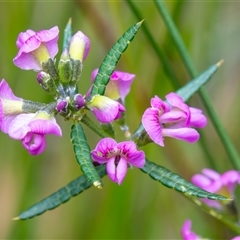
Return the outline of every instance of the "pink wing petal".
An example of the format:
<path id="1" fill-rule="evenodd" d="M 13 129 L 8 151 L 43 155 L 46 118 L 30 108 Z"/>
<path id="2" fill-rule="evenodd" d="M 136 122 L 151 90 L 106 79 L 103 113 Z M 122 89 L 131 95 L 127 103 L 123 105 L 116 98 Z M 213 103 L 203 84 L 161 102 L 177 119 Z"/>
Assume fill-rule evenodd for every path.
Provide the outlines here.
<path id="1" fill-rule="evenodd" d="M 37 33 L 32 30 L 30 29 L 25 32 L 21 32 L 18 36 L 16 43 L 17 47 L 19 48 L 23 47 L 22 46 L 26 41 L 28 39 L 36 34 Z"/>
<path id="2" fill-rule="evenodd" d="M 190 127 L 202 128 L 206 126 L 207 124 L 207 118 L 201 113 L 192 113 L 191 111 L 190 123 Z"/>
<path id="3" fill-rule="evenodd" d="M 61 128 L 59 126 L 56 122 L 55 118 L 54 118 L 50 120 L 36 119 L 32 120 L 28 125 L 30 127 L 31 131 L 31 132 L 36 133 L 42 135 L 49 134 L 58 135 L 56 136 L 61 136 L 62 134 Z"/>
<path id="4" fill-rule="evenodd" d="M 8 130 L 8 133 L 11 138 L 16 139 L 21 139 L 26 136 L 27 133 L 31 131 L 30 127 L 28 127 L 28 123 L 34 118 L 36 114 L 32 114 L 34 113 L 30 114 L 20 114 L 16 116 L 14 120 L 10 123 Z"/>
<path id="5" fill-rule="evenodd" d="M 158 110 L 150 108 L 148 108 L 144 113 L 142 117 L 142 122 L 143 126 L 151 139 L 157 144 L 161 145 L 159 146 L 164 146 L 163 139 L 162 131 L 162 127 L 160 123 L 159 122 Z"/>
<path id="6" fill-rule="evenodd" d="M 36 155 L 41 154 L 44 150 L 46 146 L 46 141 L 43 135 L 33 134 L 34 133 L 29 133 L 22 139 L 22 143 L 23 145 L 31 155 Z"/>
<path id="7" fill-rule="evenodd" d="M 192 143 L 196 142 L 199 138 L 199 133 L 194 129 L 190 128 L 186 128 L 170 129 L 164 128 L 162 131 L 162 135 L 166 137 L 170 137 L 175 138 L 181 140 L 188 141 L 186 142 Z"/>
<path id="8" fill-rule="evenodd" d="M 123 158 L 121 158 L 117 166 L 116 171 L 116 179 L 119 185 L 121 184 L 124 179 L 125 176 L 127 172 L 127 161 Z"/>
<path id="9" fill-rule="evenodd" d="M 22 98 L 16 97 L 13 93 L 7 82 L 3 79 L 2 80 L 0 83 L 0 98 L 5 99 L 13 100 L 17 100 L 22 101 Z"/>
<path id="10" fill-rule="evenodd" d="M 91 152 L 93 160 L 98 162 L 100 163 L 104 163 L 108 161 L 108 159 L 113 155 L 111 155 L 114 150 L 115 150 L 117 146 L 117 142 L 114 139 L 110 138 L 104 138 L 100 140 L 93 151 Z"/>
<path id="11" fill-rule="evenodd" d="M 126 141 L 118 144 L 119 153 L 120 152 L 121 152 L 126 156 L 127 160 L 128 163 L 136 167 L 141 168 L 144 166 L 145 162 L 145 155 L 143 151 L 138 151 L 135 143 L 131 141 Z"/>
<path id="12" fill-rule="evenodd" d="M 109 159 L 106 165 L 106 170 L 110 178 L 113 182 L 117 182 L 118 178 L 117 180 L 116 172 L 115 157 L 111 157 L 113 158 Z"/>
<path id="13" fill-rule="evenodd" d="M 176 94 L 172 92 L 167 95 L 166 94 L 166 98 L 169 104 L 170 104 L 174 107 L 178 108 L 183 111 L 186 115 L 186 120 L 187 118 L 186 124 L 188 125 L 190 118 L 189 120 L 190 115 L 190 111 L 188 105 L 184 103 L 181 97 Z"/>
<path id="14" fill-rule="evenodd" d="M 161 99 L 157 96 L 155 96 L 155 97 L 151 99 L 151 107 L 157 109 L 162 113 L 166 112 L 170 110 L 169 106 Z"/>

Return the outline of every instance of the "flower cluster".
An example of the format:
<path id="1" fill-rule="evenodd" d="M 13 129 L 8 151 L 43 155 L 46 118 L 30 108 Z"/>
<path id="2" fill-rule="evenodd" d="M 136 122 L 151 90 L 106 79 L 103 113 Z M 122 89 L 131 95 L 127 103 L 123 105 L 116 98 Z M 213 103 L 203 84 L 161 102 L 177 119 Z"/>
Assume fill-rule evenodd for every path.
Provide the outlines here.
<path id="1" fill-rule="evenodd" d="M 91 111 L 99 122 L 103 124 L 110 124 L 116 120 L 124 122 L 125 105 L 125 99 L 130 91 L 131 85 L 135 78 L 134 74 L 119 71 L 115 71 L 111 74 L 109 83 L 106 87 L 104 95 L 95 94 L 91 94 L 92 85 L 84 96 L 77 91 L 77 85 L 80 79 L 84 61 L 87 57 L 90 49 L 90 40 L 85 34 L 79 31 L 72 36 L 64 46 L 60 59 L 57 65 L 55 57 L 58 52 L 58 46 L 59 30 L 56 26 L 48 30 L 43 30 L 36 32 L 30 29 L 19 34 L 16 44 L 19 50 L 13 61 L 16 66 L 25 70 L 33 70 L 37 72 L 36 79 L 40 86 L 47 92 L 52 95 L 55 101 L 49 104 L 45 104 L 37 103 L 19 98 L 15 96 L 5 80 L 2 80 L 0 84 L 0 122 L 1 130 L 12 138 L 20 140 L 30 154 L 35 155 L 42 153 L 46 146 L 45 135 L 52 134 L 58 136 L 62 135 L 61 129 L 57 123 L 55 117 L 58 114 L 62 116 L 67 120 L 71 119 L 78 122 L 82 120 L 87 111 Z M 150 140 L 164 147 L 163 137 L 171 137 L 192 143 L 197 141 L 199 137 L 198 133 L 193 127 L 199 128 L 203 127 L 207 124 L 207 120 L 200 109 L 193 108 L 184 103 L 180 96 L 174 93 L 171 93 L 166 96 L 166 103 L 157 96 L 151 99 L 151 107 L 146 110 L 142 117 L 142 125 L 141 134 L 147 134 Z M 121 185 L 129 166 L 133 166 L 141 168 L 145 165 L 145 155 L 143 151 L 137 149 L 139 146 L 138 141 L 135 141 L 134 137 L 128 136 L 128 141 L 117 143 L 114 139 L 107 137 L 100 140 L 96 147 L 91 153 L 93 161 L 99 164 L 106 164 L 106 169 L 111 180 Z M 90 76 L 93 83 L 100 69 L 95 69 Z M 145 141 L 141 145 L 146 145 L 149 141 Z"/>
<path id="2" fill-rule="evenodd" d="M 207 123 L 207 120 L 200 109 L 190 107 L 184 103 L 180 96 L 174 93 L 169 93 L 166 97 L 167 102 L 165 102 L 157 96 L 151 99 L 151 108 L 148 108 L 144 113 L 142 117 L 142 123 L 145 129 L 152 141 L 161 146 L 164 146 L 163 137 L 172 137 L 177 139 L 186 141 L 191 143 L 196 142 L 199 138 L 199 133 L 191 127 L 201 128 L 205 127 Z"/>

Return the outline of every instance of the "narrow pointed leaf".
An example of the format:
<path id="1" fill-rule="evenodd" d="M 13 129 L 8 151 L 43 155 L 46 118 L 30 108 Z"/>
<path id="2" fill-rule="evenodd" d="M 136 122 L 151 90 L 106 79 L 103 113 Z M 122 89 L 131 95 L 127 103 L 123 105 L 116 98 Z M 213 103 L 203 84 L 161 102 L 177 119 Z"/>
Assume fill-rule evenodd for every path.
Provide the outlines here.
<path id="1" fill-rule="evenodd" d="M 82 127 L 79 123 L 76 123 L 72 125 L 71 132 L 71 140 L 73 144 L 75 155 L 77 160 L 80 165 L 83 172 L 86 176 L 90 182 L 92 182 L 94 186 L 100 188 L 102 187 L 102 183 L 101 179 L 96 170 L 93 164 L 93 162 L 91 158 L 90 149 L 88 144 Z"/>
<path id="2" fill-rule="evenodd" d="M 70 18 L 64 30 L 63 46 L 63 50 L 64 49 L 68 48 L 70 39 L 71 39 L 72 35 L 72 22 L 71 18 Z"/>
<path id="3" fill-rule="evenodd" d="M 117 42 L 115 43 L 106 56 L 103 61 L 99 68 L 99 70 L 94 82 L 91 92 L 92 95 L 97 95 L 95 94 L 103 95 L 105 91 L 106 86 L 108 83 L 110 79 L 111 74 L 113 73 L 114 69 L 118 62 L 122 54 L 127 48 L 130 42 L 132 41 L 140 27 L 143 21 L 141 21 L 136 24 L 127 30 Z"/>
<path id="4" fill-rule="evenodd" d="M 172 172 L 165 168 L 154 163 L 149 161 L 146 158 L 146 162 L 144 166 L 141 170 L 146 173 L 152 178 L 160 182 L 165 186 L 171 188 L 172 188 L 178 191 L 189 195 L 201 198 L 207 198 L 213 200 L 231 200 L 226 197 L 216 194 L 208 192 L 190 183 L 185 180 L 180 176 L 179 175 Z"/>
<path id="5" fill-rule="evenodd" d="M 192 80 L 188 83 L 178 90 L 177 89 L 176 93 L 181 96 L 184 102 L 185 102 L 195 93 L 205 84 L 209 81 L 213 74 L 217 71 L 219 67 L 222 63 L 224 61 L 221 61 L 216 64 L 215 64 L 210 67 L 205 71 L 199 75 L 199 76 Z"/>
<path id="6" fill-rule="evenodd" d="M 79 194 L 93 185 L 90 183 L 85 175 L 82 175 L 76 179 L 72 181 L 64 187 L 60 189 L 46 198 L 39 202 L 35 204 L 25 211 L 21 213 L 18 217 L 14 218 L 14 220 L 25 220 L 41 214 L 48 210 L 51 210 L 66 202 L 72 198 L 73 197 Z M 106 175 L 106 167 L 105 165 L 101 165 L 96 167 L 96 170 L 100 176 L 101 177 L 102 177 Z"/>

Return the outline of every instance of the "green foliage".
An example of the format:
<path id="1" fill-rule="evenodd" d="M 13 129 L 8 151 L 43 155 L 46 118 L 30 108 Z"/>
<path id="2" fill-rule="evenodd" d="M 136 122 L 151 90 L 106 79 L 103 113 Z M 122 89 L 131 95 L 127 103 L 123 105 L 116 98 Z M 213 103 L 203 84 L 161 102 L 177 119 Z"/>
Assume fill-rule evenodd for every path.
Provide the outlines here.
<path id="1" fill-rule="evenodd" d="M 122 54 L 127 48 L 128 46 L 135 36 L 141 25 L 143 21 L 141 21 L 136 24 L 128 29 L 113 46 L 107 54 L 99 68 L 99 70 L 94 82 L 91 92 L 92 95 L 97 95 L 95 94 L 103 95 L 105 91 L 106 86 L 108 83 L 110 79 L 110 77 L 114 70 Z"/>
<path id="2" fill-rule="evenodd" d="M 169 170 L 146 159 L 146 162 L 144 166 L 141 170 L 146 173 L 152 178 L 160 182 L 165 186 L 171 188 L 172 188 L 178 191 L 189 195 L 201 198 L 207 198 L 213 200 L 231 200 L 226 197 L 208 192 L 198 187 L 197 187 L 190 183 L 185 180 L 177 174 L 170 171 Z"/>
<path id="3" fill-rule="evenodd" d="M 72 36 L 72 22 L 71 18 L 70 18 L 64 30 L 64 34 L 63 45 L 63 49 L 67 49 L 69 45 L 69 42 Z"/>
<path id="4" fill-rule="evenodd" d="M 51 210 L 66 202 L 71 198 L 79 194 L 92 186 L 88 179 L 85 175 L 82 175 L 76 179 L 72 181 L 64 187 L 60 189 L 46 198 L 30 207 L 30 208 L 23 212 L 17 217 L 12 220 L 25 220 L 31 218 L 32 218 L 43 213 L 48 210 Z M 107 174 L 106 173 L 106 167 L 105 165 L 101 165 L 96 167 L 96 170 L 100 177 L 102 177 Z"/>
<path id="5" fill-rule="evenodd" d="M 72 125 L 71 132 L 71 140 L 73 144 L 74 148 L 75 155 L 77 160 L 80 165 L 83 172 L 86 176 L 89 181 L 93 183 L 93 185 L 97 187 L 97 188 L 101 188 L 102 184 L 101 179 L 96 170 L 93 164 L 93 162 L 91 158 L 90 149 L 88 144 L 82 127 L 79 123 L 76 123 Z"/>
<path id="6" fill-rule="evenodd" d="M 198 91 L 204 85 L 211 79 L 212 75 L 216 72 L 220 65 L 221 65 L 222 61 L 220 61 L 220 62 L 211 66 L 205 71 L 195 78 L 178 90 L 177 89 L 176 93 L 181 96 L 184 102 L 188 101 L 191 96 Z"/>

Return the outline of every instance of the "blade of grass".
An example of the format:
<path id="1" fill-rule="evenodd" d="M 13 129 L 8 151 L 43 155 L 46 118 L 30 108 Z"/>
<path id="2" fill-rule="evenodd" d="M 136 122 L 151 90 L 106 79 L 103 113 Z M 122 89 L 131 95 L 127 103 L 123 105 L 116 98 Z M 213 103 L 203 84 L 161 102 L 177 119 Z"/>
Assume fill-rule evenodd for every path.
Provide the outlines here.
<path id="1" fill-rule="evenodd" d="M 151 44 L 151 45 L 158 56 L 158 57 L 163 65 L 164 72 L 165 72 L 171 81 L 172 84 L 175 90 L 179 88 L 180 86 L 179 82 L 167 59 L 163 51 L 156 42 L 147 27 L 146 23 L 144 23 L 141 28 L 143 31 L 145 35 Z M 138 20 L 142 20 L 143 18 L 131 0 L 126 0 L 131 10 L 135 15 Z"/>

